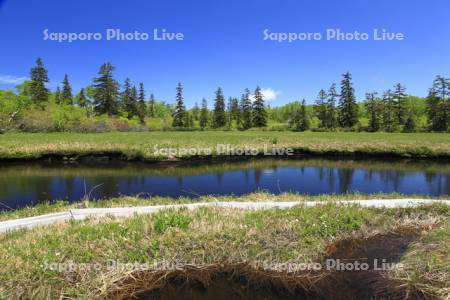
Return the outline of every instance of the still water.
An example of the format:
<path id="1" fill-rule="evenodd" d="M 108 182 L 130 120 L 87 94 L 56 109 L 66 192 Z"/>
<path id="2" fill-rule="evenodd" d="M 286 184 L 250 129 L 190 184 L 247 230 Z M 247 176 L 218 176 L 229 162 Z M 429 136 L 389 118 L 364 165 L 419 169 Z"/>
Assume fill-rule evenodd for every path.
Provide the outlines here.
<path id="1" fill-rule="evenodd" d="M 259 191 L 266 191 L 272 193 L 294 192 L 313 195 L 322 194 L 338 194 L 351 192 L 372 193 L 382 192 L 387 193 L 419 194 L 437 196 L 450 194 L 450 162 L 403 162 L 395 161 L 379 162 L 344 160 L 305 159 L 287 160 L 264 159 L 239 162 L 202 163 L 197 165 L 129 163 L 87 164 L 0 164 L 0 209 L 15 208 L 35 204 L 43 201 L 59 199 L 73 201 L 79 200 L 88 193 L 91 199 L 97 199 L 122 195 L 161 196 L 177 197 L 182 196 L 195 197 L 201 195 L 239 195 Z"/>

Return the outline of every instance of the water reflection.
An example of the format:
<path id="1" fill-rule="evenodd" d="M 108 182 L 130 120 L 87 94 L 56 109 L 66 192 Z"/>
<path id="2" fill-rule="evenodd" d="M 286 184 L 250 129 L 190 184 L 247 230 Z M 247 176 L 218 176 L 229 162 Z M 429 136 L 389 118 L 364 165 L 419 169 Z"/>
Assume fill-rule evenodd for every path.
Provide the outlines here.
<path id="1" fill-rule="evenodd" d="M 338 161 L 313 159 L 289 160 L 262 159 L 253 161 L 192 165 L 161 165 L 134 163 L 125 163 L 97 165 L 29 164 L 13 165 L 9 164 L 0 166 L 0 206 L 14 208 L 49 200 L 62 199 L 77 201 L 96 187 L 90 194 L 94 198 L 114 197 L 119 195 L 168 196 L 174 197 L 183 196 L 244 194 L 260 190 L 264 190 L 272 193 L 295 192 L 307 194 L 342 193 L 352 192 L 373 193 L 382 192 L 386 193 L 423 194 L 437 196 L 450 194 L 450 163 L 410 162 L 373 162 L 344 160 Z"/>

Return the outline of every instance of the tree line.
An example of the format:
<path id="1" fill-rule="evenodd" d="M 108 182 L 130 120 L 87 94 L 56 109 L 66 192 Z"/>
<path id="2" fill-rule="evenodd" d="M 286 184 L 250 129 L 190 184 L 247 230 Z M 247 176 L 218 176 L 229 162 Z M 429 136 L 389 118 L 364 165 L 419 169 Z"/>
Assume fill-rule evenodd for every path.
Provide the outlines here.
<path id="1" fill-rule="evenodd" d="M 416 131 L 418 117 L 407 102 L 406 87 L 399 83 L 395 84 L 393 88 L 387 90 L 380 96 L 375 92 L 367 93 L 362 107 L 357 102 L 351 74 L 347 72 L 342 75 L 339 93 L 335 83 L 326 90 L 320 90 L 311 111 L 304 100 L 298 103 L 286 121 L 291 130 L 303 131 L 311 128 L 311 118 L 317 118 L 319 128 L 326 130 L 335 130 L 339 128 L 354 128 L 358 123 L 362 108 L 368 119 L 367 131 L 384 131 L 391 132 L 400 131 L 411 132 Z M 61 88 L 58 86 L 53 94 L 46 86 L 49 81 L 48 72 L 39 57 L 30 72 L 29 93 L 30 100 L 39 107 L 44 109 L 52 93 L 56 104 L 72 105 L 91 108 L 94 115 L 125 116 L 129 119 L 138 118 L 142 125 L 147 118 L 155 117 L 156 100 L 153 95 L 147 100 L 143 83 L 134 86 L 128 77 L 121 86 L 113 74 L 115 67 L 110 63 L 104 63 L 90 86 L 82 89 L 74 96 L 67 74 L 63 79 Z M 262 128 L 268 125 L 268 108 L 264 100 L 261 88 L 257 86 L 253 92 L 246 88 L 240 98 L 230 97 L 226 103 L 223 91 L 220 87 L 215 91 L 213 109 L 209 111 L 207 100 L 202 98 L 201 107 L 196 103 L 192 109 L 187 110 L 184 102 L 183 87 L 182 83 L 178 83 L 175 94 L 175 105 L 167 105 L 172 115 L 172 128 L 191 128 L 195 121 L 201 129 L 230 127 L 234 123 L 238 129 L 245 130 L 255 127 Z M 428 129 L 432 131 L 447 131 L 450 124 L 450 79 L 440 76 L 436 76 L 425 100 Z"/>

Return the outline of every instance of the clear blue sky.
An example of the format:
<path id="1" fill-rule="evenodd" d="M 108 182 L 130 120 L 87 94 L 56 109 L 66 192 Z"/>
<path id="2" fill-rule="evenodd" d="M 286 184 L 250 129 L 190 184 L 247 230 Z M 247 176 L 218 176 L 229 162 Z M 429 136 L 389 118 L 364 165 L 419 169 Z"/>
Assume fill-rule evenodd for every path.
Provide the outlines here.
<path id="1" fill-rule="evenodd" d="M 37 56 L 42 57 L 51 77 L 50 87 L 54 89 L 67 73 L 76 91 L 89 84 L 103 62 L 110 61 L 116 66 L 116 77 L 121 82 L 128 76 L 135 82 L 144 81 L 148 93 L 153 92 L 157 99 L 173 102 L 177 81 L 183 82 L 188 106 L 204 97 L 211 101 L 215 89 L 220 85 L 227 96 L 239 96 L 245 87 L 254 88 L 258 83 L 262 88 L 275 90 L 277 96 L 271 102 L 274 106 L 305 97 L 310 104 L 321 88 L 328 88 L 333 81 L 339 83 L 341 73 L 348 71 L 352 72 L 358 98 L 363 98 L 366 91 L 384 91 L 398 81 L 406 85 L 410 94 L 425 95 L 435 75 L 439 74 L 448 76 L 450 72 L 450 0 L 379 0 L 375 1 L 295 0 L 238 0 L 218 1 L 154 0 L 109 1 L 105 0 L 50 1 L 0 0 L 0 89 L 11 88 L 14 82 L 26 77 Z M 51 32 L 103 32 L 108 28 L 118 28 L 124 31 L 152 32 L 154 28 L 184 33 L 184 41 L 91 41 L 64 43 L 43 40 L 43 31 L 46 27 Z M 370 32 L 375 28 L 406 34 L 404 41 L 302 41 L 283 43 L 263 40 L 263 32 L 266 28 L 273 32 L 323 32 L 328 28 L 339 28 L 345 31 Z"/>

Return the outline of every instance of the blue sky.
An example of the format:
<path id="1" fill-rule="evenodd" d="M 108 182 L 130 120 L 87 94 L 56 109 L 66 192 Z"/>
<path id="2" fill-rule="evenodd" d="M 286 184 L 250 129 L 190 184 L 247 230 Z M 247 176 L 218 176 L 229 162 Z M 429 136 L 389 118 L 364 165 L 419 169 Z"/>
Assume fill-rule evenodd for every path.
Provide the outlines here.
<path id="1" fill-rule="evenodd" d="M 51 88 L 55 88 L 67 73 L 76 91 L 89 84 L 103 62 L 110 61 L 116 66 L 116 78 L 122 83 L 126 76 L 136 83 L 143 80 L 148 93 L 153 92 L 157 99 L 173 102 L 177 82 L 183 82 L 188 106 L 204 97 L 211 101 L 215 89 L 220 85 L 227 96 L 239 96 L 246 87 L 253 89 L 258 84 L 266 90 L 273 106 L 304 98 L 311 104 L 321 88 L 328 88 L 332 82 L 339 83 L 340 75 L 347 70 L 352 73 L 358 98 L 363 98 L 366 91 L 384 91 L 398 81 L 406 85 L 410 94 L 425 95 L 435 75 L 450 75 L 450 2 L 446 0 L 416 1 L 412 0 L 344 1 L 304 0 L 236 0 L 220 1 L 150 0 L 112 1 L 101 0 L 51 1 L 0 0 L 0 89 L 11 88 L 13 83 L 26 77 L 37 56 L 42 57 L 49 71 Z M 122 31 L 152 32 L 155 28 L 184 34 L 184 41 L 76 41 L 69 44 L 43 40 L 43 31 L 46 27 L 51 32 L 104 32 L 109 28 L 118 28 Z M 405 34 L 404 41 L 326 41 L 297 41 L 290 43 L 264 40 L 263 30 L 268 28 L 270 32 L 318 32 L 323 34 L 327 28 L 339 28 L 345 32 L 371 32 L 376 28 Z"/>

